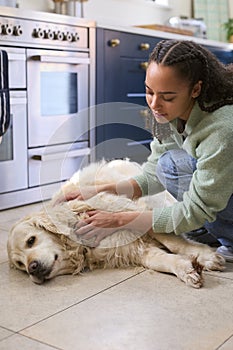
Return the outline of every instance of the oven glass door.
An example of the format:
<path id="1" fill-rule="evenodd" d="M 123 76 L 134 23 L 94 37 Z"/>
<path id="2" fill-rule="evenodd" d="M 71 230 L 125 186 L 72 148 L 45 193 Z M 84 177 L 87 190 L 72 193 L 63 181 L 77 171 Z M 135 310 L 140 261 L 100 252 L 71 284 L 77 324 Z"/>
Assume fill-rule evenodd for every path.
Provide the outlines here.
<path id="1" fill-rule="evenodd" d="M 11 112 L 11 122 L 7 132 L 3 135 L 1 144 L 0 145 L 0 172 L 1 176 L 0 187 L 0 193 L 3 193 L 21 189 L 27 188 L 28 184 L 27 167 L 27 132 L 26 109 L 26 92 L 15 92 L 10 92 Z"/>
<path id="2" fill-rule="evenodd" d="M 89 123 L 88 112 L 89 95 L 88 88 L 89 60 L 87 53 L 64 52 L 44 50 L 36 50 L 32 49 L 27 51 L 27 68 L 28 90 L 28 115 L 29 137 L 29 148 L 34 147 L 59 144 L 87 140 Z"/>

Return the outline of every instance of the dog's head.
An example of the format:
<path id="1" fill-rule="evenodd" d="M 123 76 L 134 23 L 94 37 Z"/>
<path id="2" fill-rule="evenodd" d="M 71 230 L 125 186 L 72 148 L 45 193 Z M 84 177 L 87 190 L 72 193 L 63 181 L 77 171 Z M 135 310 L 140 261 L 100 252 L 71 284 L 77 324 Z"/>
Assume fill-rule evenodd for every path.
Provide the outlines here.
<path id="1" fill-rule="evenodd" d="M 22 219 L 14 225 L 9 233 L 7 245 L 9 260 L 11 266 L 24 271 L 28 273 L 32 281 L 39 284 L 58 275 L 79 273 L 84 267 L 84 247 L 73 241 L 69 237 L 68 232 L 59 230 L 69 226 L 62 223 L 62 227 L 57 226 L 48 213 L 44 212 L 38 212 Z"/>

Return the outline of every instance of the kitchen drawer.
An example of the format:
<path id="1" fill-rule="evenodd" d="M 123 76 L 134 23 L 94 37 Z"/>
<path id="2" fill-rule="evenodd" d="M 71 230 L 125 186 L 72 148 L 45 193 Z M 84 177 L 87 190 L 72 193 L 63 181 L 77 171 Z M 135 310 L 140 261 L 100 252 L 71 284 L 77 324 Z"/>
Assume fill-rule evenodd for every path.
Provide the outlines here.
<path id="1" fill-rule="evenodd" d="M 120 56 L 144 58 L 148 59 L 150 53 L 156 45 L 163 38 L 158 38 L 135 34 L 118 32 L 112 31 L 106 31 L 105 36 L 105 41 L 110 51 L 111 50 L 119 50 Z M 119 45 L 115 46 L 110 46 L 114 44 L 115 40 L 120 40 Z"/>
<path id="2" fill-rule="evenodd" d="M 29 187 L 38 186 L 63 181 L 68 179 L 79 169 L 85 166 L 89 163 L 89 159 L 90 149 L 87 142 L 78 142 L 74 144 L 59 145 L 57 146 L 51 146 L 39 148 L 34 148 L 29 150 Z"/>

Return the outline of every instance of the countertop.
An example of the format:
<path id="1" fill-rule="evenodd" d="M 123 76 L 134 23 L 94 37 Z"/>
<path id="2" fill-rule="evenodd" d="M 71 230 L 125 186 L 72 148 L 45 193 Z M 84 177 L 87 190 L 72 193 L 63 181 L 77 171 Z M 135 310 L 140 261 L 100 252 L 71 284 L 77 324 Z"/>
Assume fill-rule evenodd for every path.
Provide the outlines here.
<path id="1" fill-rule="evenodd" d="M 99 28 L 130 33 L 156 37 L 161 37 L 167 39 L 176 39 L 178 38 L 182 40 L 192 40 L 200 44 L 201 44 L 218 47 L 222 48 L 226 48 L 226 50 L 233 50 L 233 44 L 231 43 L 216 41 L 207 39 L 197 38 L 198 37 L 184 35 L 165 32 L 157 30 L 149 29 L 131 26 L 119 26 L 106 24 L 97 22 L 96 25 Z"/>

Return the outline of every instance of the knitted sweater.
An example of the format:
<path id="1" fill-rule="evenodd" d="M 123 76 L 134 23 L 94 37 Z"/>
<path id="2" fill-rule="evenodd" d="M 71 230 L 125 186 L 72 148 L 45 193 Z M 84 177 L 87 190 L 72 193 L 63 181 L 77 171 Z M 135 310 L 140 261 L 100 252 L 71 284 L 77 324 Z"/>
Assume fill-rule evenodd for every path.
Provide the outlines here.
<path id="1" fill-rule="evenodd" d="M 183 136 L 178 133 L 176 128 L 177 120 L 175 120 L 170 123 L 173 134 L 161 144 L 155 138 L 151 144 L 151 154 L 148 159 L 143 168 L 143 174 L 135 177 L 143 195 L 158 193 L 165 190 L 156 177 L 156 165 L 159 158 L 162 154 L 168 150 L 181 148 L 197 160 L 197 168 L 193 175 L 188 192 L 184 193 L 183 202 L 177 202 L 171 207 L 153 208 L 153 230 L 156 232 L 175 232 L 175 234 L 181 234 L 202 227 L 205 221 L 211 222 L 215 220 L 217 213 L 225 208 L 230 197 L 233 193 L 233 105 L 227 105 L 211 113 L 203 112 L 196 102 L 185 126 L 184 132 L 187 136 L 183 142 Z"/>

